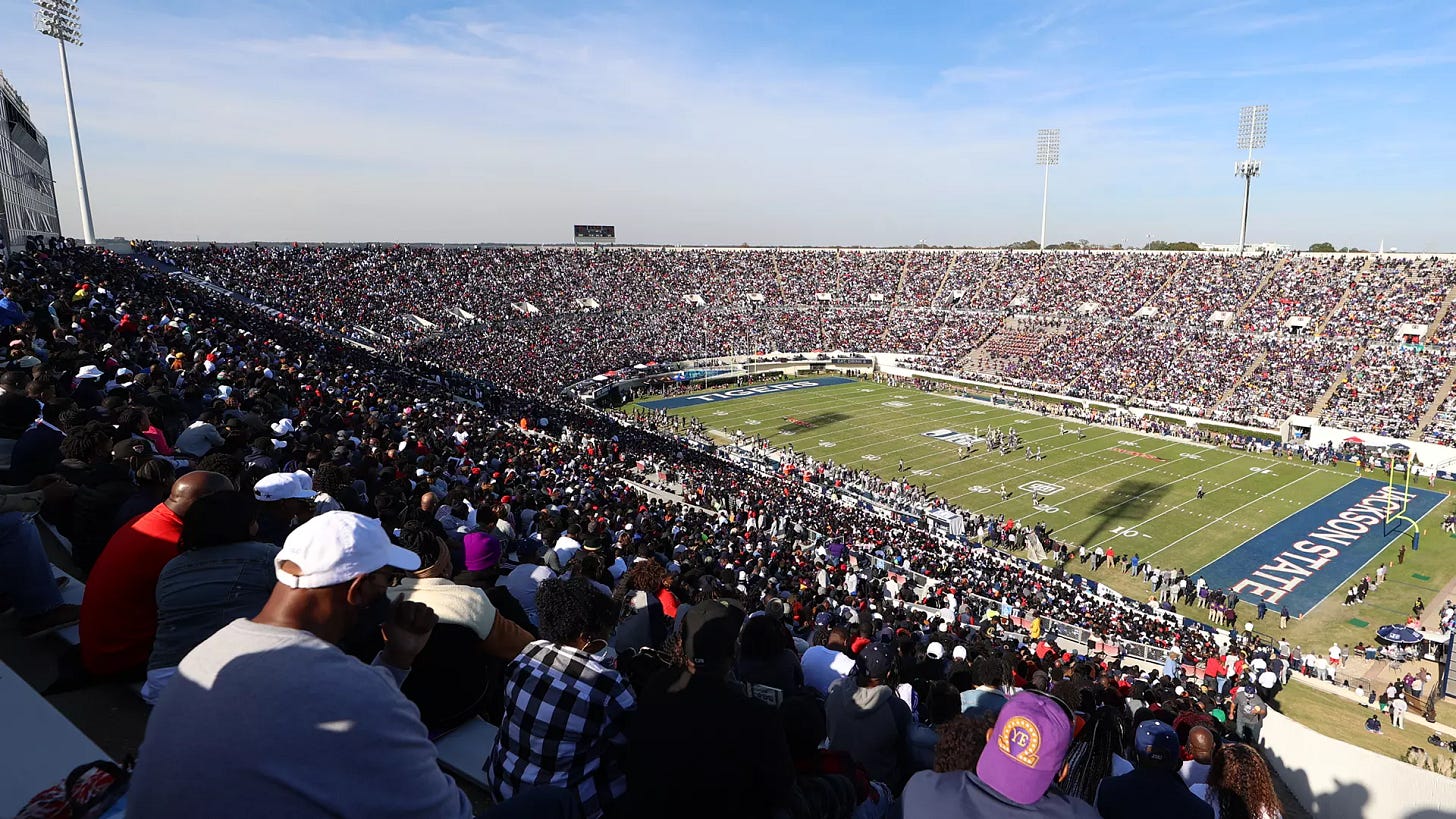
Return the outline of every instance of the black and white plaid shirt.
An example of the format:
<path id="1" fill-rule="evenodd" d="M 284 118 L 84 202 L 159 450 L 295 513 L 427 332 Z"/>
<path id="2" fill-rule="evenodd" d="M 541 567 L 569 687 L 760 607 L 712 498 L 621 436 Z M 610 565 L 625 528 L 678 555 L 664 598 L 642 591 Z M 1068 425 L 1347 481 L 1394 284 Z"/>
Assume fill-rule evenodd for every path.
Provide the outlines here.
<path id="1" fill-rule="evenodd" d="M 637 703 L 625 679 L 615 670 L 605 666 L 584 651 L 539 640 L 529 644 L 507 669 L 504 719 L 484 769 L 498 800 L 532 787 L 548 785 L 575 790 L 587 819 L 599 818 L 608 806 L 626 792 L 624 760 L 626 746 L 625 721 Z"/>

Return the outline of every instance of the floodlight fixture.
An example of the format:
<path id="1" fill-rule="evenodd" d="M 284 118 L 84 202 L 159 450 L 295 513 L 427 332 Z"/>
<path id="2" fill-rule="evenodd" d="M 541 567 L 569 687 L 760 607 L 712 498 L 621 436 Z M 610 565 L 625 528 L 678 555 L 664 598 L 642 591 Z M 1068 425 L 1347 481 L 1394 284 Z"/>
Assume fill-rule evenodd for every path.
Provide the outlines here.
<path id="1" fill-rule="evenodd" d="M 64 93 L 80 202 L 83 237 L 86 245 L 95 245 L 95 237 L 69 72 L 66 43 L 82 46 L 80 18 L 76 0 L 35 0 L 34 23 L 39 33 L 57 40 L 59 49 Z"/>
<path id="2" fill-rule="evenodd" d="M 1237 147 L 1248 152 L 1246 159 L 1236 163 L 1236 175 L 1244 180 L 1245 186 L 1238 251 L 1242 255 L 1246 242 L 1247 223 L 1252 178 L 1260 174 L 1261 162 L 1253 158 L 1253 150 L 1265 148 L 1267 143 L 1268 104 L 1243 106 L 1240 111 L 1237 141 Z"/>
<path id="3" fill-rule="evenodd" d="M 1049 187 L 1049 173 L 1050 167 L 1059 164 L 1060 154 L 1060 129 L 1038 129 L 1036 143 L 1036 163 L 1044 168 L 1044 180 L 1043 203 L 1039 250 L 1045 249 L 1047 211 Z"/>
<path id="4" fill-rule="evenodd" d="M 79 46 L 82 45 L 80 19 L 75 0 L 35 0 L 34 19 L 37 31 L 47 36 Z"/>
<path id="5" fill-rule="evenodd" d="M 1238 148 L 1251 151 L 1265 147 L 1267 140 L 1268 104 L 1255 105 L 1243 106 L 1240 110 L 1240 115 L 1237 144 Z"/>

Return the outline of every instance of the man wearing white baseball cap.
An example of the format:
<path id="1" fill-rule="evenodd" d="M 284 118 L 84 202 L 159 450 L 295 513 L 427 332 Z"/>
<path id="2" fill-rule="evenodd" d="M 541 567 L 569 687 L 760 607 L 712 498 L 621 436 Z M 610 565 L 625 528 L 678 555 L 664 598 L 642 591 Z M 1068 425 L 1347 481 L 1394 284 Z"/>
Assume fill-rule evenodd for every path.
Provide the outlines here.
<path id="1" fill-rule="evenodd" d="M 290 534 L 274 562 L 278 586 L 256 618 L 236 620 L 187 654 L 153 712 L 128 797 L 127 815 L 236 817 L 313 815 L 471 817 L 471 802 L 438 767 L 436 751 L 414 707 L 398 689 L 432 631 L 437 618 L 426 605 L 398 600 L 382 628 L 385 646 L 370 667 L 343 653 L 335 644 L 356 624 L 360 611 L 381 598 L 407 572 L 419 569 L 419 556 L 392 544 L 377 520 L 339 510 L 314 517 Z"/>
<path id="2" fill-rule="evenodd" d="M 311 479 L 307 473 L 299 472 L 295 473 L 284 472 L 268 474 L 258 480 L 254 488 L 254 496 L 260 503 L 257 539 L 262 542 L 269 543 L 282 548 L 290 532 L 314 515 L 314 495 Z"/>

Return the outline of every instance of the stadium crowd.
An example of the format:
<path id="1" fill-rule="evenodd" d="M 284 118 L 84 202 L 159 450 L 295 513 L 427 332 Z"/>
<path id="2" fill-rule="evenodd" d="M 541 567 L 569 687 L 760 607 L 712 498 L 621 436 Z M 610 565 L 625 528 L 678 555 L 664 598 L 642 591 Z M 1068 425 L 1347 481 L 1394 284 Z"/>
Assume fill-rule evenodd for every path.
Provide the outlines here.
<path id="1" fill-rule="evenodd" d="M 303 299 L 295 320 L 105 250 L 63 248 L 17 256 L 6 272 L 0 329 L 8 354 L 0 383 L 1 587 L 30 636 L 79 622 L 79 649 L 62 665 L 62 687 L 135 681 L 155 704 L 128 797 L 128 815 L 473 815 L 477 808 L 438 766 L 432 739 L 477 716 L 499 726 L 484 769 L 498 816 L 930 816 L 1011 808 L 1046 816 L 1279 815 L 1264 763 L 1251 750 L 1289 652 L 1211 631 L 1169 611 L 1193 600 L 1188 577 L 1119 556 L 1076 554 L 1045 532 L 978 517 L 967 543 L 948 542 L 837 500 L 853 487 L 883 496 L 897 489 L 811 460 L 729 463 L 648 419 L 615 418 L 554 396 L 546 372 L 660 354 L 672 323 L 607 337 L 611 310 L 502 318 L 516 333 L 541 320 L 540 332 L 467 349 L 488 356 L 487 382 L 360 347 L 336 332 L 377 309 L 368 294 L 334 284 L 337 301 Z M 283 279 L 303 293 L 339 259 L 412 283 L 416 262 L 442 263 L 444 252 L 377 247 L 343 255 L 286 248 L 251 251 L 229 270 L 267 304 Z M 1077 575 L 1086 561 L 1146 573 L 1154 600 L 1126 601 Z M 87 586 L 80 607 L 61 604 L 42 539 L 67 547 Z M 1124 662 L 1123 649 L 1137 642 L 1169 650 L 1160 669 Z M 988 550 L 1030 545 L 1056 557 L 1048 569 Z M 596 274 L 621 286 L 642 273 L 627 256 Z M 1099 638 L 1083 648 L 1045 625 L 1056 620 L 1091 630 Z M 859 283 L 907 272 L 893 265 L 852 262 Z"/>
<path id="2" fill-rule="evenodd" d="M 938 362 L 937 371 L 1223 421 L 1271 427 L 1289 415 L 1317 412 L 1325 423 L 1396 436 L 1450 437 L 1448 422 L 1422 426 L 1450 371 L 1445 344 L 1456 323 L 1445 302 L 1456 284 L 1456 267 L 1448 261 L 1363 256 L 1080 253 L 1042 254 L 929 250 L 462 248 L 380 245 L 359 247 L 259 246 L 147 247 L 157 258 L 271 305 L 287 304 L 299 318 L 449 369 L 486 371 L 493 383 L 537 392 L 556 391 L 566 382 L 648 361 L 715 355 L 846 349 L 926 355 Z M 340 276 L 358 280 L 359 287 L 337 288 Z"/>

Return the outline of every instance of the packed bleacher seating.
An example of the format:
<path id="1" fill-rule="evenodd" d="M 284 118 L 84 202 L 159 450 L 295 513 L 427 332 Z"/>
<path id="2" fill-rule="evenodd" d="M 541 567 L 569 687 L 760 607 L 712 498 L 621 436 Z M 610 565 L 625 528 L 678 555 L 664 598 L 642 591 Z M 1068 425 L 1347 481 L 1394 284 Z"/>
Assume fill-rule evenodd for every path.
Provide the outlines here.
<path id="1" fill-rule="evenodd" d="M 79 623 L 79 645 L 57 684 L 67 688 L 134 683 L 154 706 L 127 799 L 127 815 L 474 815 L 485 800 L 489 816 L 939 816 L 1012 801 L 1065 816 L 1130 810 L 1213 815 L 1204 801 L 1129 793 L 1117 757 L 1141 770 L 1177 771 L 1187 741 L 1173 726 L 1198 724 L 1236 744 L 1258 741 L 1261 713 L 1232 703 L 1271 697 L 1282 681 L 1252 673 L 1254 660 L 1288 673 L 1280 653 L 1175 615 L 1207 591 L 1178 570 L 1075 549 L 1036 529 L 976 516 L 968 542 L 949 542 L 840 501 L 851 486 L 893 505 L 916 490 L 845 469 L 747 446 L 737 464 L 696 443 L 681 418 L 611 416 L 554 395 L 563 378 L 654 358 L 756 343 L 753 333 L 718 332 L 742 320 L 738 311 L 687 308 L 665 288 L 638 282 L 663 261 L 652 253 L 419 250 L 383 246 L 363 249 L 240 248 L 163 253 L 200 279 L 247 294 L 256 304 L 132 258 L 68 247 L 17 257 L 6 270 L 0 332 L 9 352 L 0 392 L 3 591 L 30 636 Z M 813 335 L 845 342 L 894 324 L 881 310 L 767 303 L 766 348 L 802 348 Z M 454 769 L 485 786 L 475 802 L 439 769 L 435 740 L 484 719 L 496 728 L 473 770 Z M 62 549 L 86 586 L 79 606 L 64 603 L 44 549 Z M 1151 601 L 1124 600 L 1094 581 L 1101 571 L 1145 575 Z M 487 269 L 525 273 L 526 291 L 491 290 L 467 278 Z M 593 279 L 603 308 L 583 311 L 568 304 L 574 275 Z M 905 268 L 900 262 L 849 262 L 857 287 Z M 735 257 L 695 251 L 673 288 Z M 1213 801 L 1257 799 L 1248 782 L 1212 778 Z M 354 325 L 431 344 L 362 346 Z M 1042 754 L 1071 766 L 1027 764 L 1025 726 L 1039 731 Z M 440 333 L 381 317 L 411 306 Z M 991 320 L 951 313 L 942 329 L 992 328 Z M 468 301 L 417 293 L 421 280 L 474 295 Z M 421 362 L 420 348 L 461 363 L 447 370 Z M 525 298 L 543 312 L 522 316 L 509 305 Z M 1044 551 L 1049 568 L 1015 555 Z"/>
<path id="2" fill-rule="evenodd" d="M 1449 260 L 1313 254 L 1240 257 L 1213 254 L 972 252 L 939 250 L 735 249 L 422 248 L 382 245 L 356 248 L 280 247 L 157 247 L 158 258 L 315 323 L 379 344 L 376 332 L 420 359 L 463 371 L 481 367 L 494 382 L 543 392 L 575 378 L 652 359 L 839 348 L 927 355 L 941 362 L 937 370 L 1112 402 L 1169 409 L 1204 418 L 1271 426 L 1291 414 L 1320 413 L 1326 422 L 1365 431 L 1418 436 L 1429 404 L 1445 395 L 1445 339 L 1456 318 L 1445 306 L 1456 282 L 1456 268 Z M 528 359 L 558 362 L 551 370 L 529 365 L 513 374 L 490 372 L 518 349 Z M 1397 339 L 1396 332 L 1405 324 L 1426 328 L 1424 337 Z M 335 287 L 340 276 L 358 278 L 359 287 Z"/>

